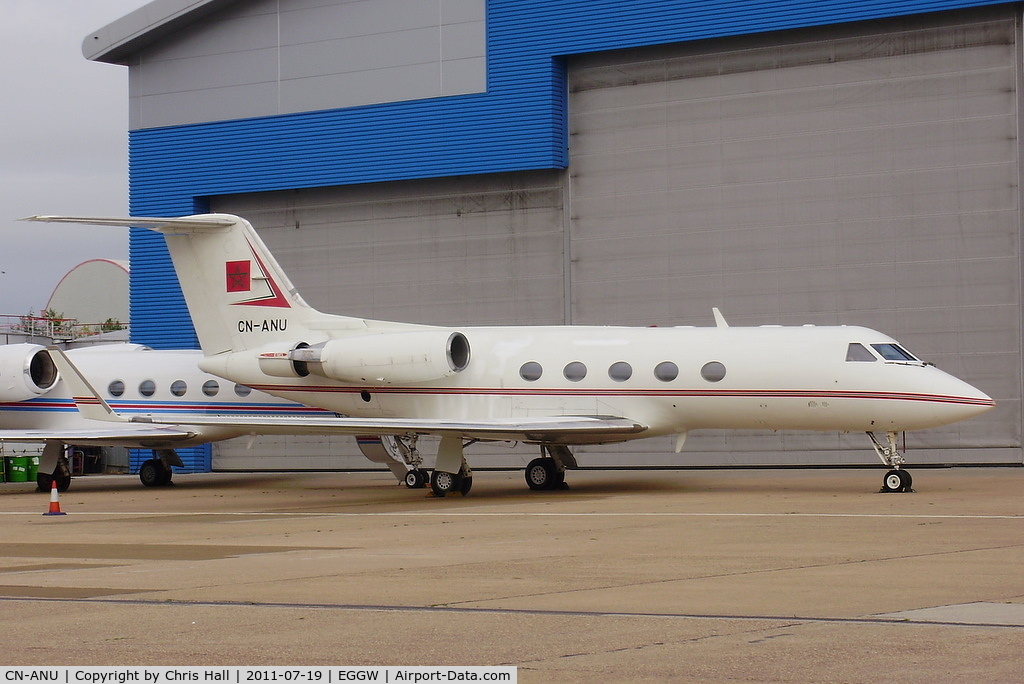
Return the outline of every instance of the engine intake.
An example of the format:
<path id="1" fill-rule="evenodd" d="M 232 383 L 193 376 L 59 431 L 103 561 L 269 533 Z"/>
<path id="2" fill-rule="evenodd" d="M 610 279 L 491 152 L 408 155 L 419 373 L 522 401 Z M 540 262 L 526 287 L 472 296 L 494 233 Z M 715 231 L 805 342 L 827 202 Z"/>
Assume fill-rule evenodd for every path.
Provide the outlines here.
<path id="1" fill-rule="evenodd" d="M 54 387 L 59 379 L 59 374 L 46 348 L 40 345 L 23 343 L 0 346 L 0 402 L 13 402 L 24 401 L 46 393 Z"/>
<path id="2" fill-rule="evenodd" d="M 436 380 L 463 371 L 470 363 L 471 351 L 468 339 L 460 332 L 440 331 L 369 334 L 331 340 L 317 345 L 293 348 L 288 357 L 294 365 L 316 375 L 351 383 L 395 384 L 418 383 Z"/>

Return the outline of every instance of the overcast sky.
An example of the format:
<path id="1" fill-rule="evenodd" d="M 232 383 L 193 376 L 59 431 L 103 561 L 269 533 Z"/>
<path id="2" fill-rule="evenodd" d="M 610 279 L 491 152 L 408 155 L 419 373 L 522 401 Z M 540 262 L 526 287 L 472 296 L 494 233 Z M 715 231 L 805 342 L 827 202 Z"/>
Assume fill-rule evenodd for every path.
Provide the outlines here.
<path id="1" fill-rule="evenodd" d="M 146 4 L 146 0 L 1 0 L 3 20 L 0 24 L 0 85 L 4 94 L 0 130 L 0 316 L 43 311 L 55 286 L 72 267 L 90 258 L 128 259 L 127 232 L 120 229 L 29 224 L 15 220 L 32 214 L 127 215 L 127 67 L 90 62 L 82 56 L 81 45 L 87 34 Z"/>

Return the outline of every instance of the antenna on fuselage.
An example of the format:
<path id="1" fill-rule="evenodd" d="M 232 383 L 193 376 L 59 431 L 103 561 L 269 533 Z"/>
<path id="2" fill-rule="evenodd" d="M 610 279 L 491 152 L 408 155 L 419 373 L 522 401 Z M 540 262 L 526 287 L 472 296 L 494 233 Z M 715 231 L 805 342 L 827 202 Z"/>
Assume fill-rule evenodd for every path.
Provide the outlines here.
<path id="1" fill-rule="evenodd" d="M 723 328 L 729 327 L 729 325 L 725 319 L 724 315 L 721 312 L 717 307 L 713 307 L 712 309 L 714 317 L 716 323 L 716 327 Z"/>

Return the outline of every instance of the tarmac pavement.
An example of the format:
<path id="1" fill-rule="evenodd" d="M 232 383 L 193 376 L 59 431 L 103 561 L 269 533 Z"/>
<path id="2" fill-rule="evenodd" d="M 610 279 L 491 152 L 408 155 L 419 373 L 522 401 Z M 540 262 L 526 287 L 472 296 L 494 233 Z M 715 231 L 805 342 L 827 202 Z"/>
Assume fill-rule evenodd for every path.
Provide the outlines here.
<path id="1" fill-rule="evenodd" d="M 145 490 L 134 476 L 78 477 L 59 500 L 65 516 L 44 517 L 49 498 L 17 483 L 0 484 L 0 607 L 4 632 L 0 660 L 5 665 L 515 665 L 521 682 L 870 682 L 1024 682 L 1024 468 L 915 469 L 913 494 L 880 494 L 882 469 L 569 472 L 569 491 L 529 492 L 520 472 L 476 472 L 472 494 L 439 499 L 396 485 L 390 473 L 178 474 L 172 487 Z"/>

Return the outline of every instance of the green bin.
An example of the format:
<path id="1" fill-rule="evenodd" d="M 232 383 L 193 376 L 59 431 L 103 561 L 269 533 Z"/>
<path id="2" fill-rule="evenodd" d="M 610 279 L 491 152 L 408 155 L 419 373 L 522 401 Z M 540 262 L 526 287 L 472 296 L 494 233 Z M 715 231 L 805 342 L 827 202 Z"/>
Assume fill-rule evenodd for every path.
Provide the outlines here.
<path id="1" fill-rule="evenodd" d="M 39 468 L 40 460 L 39 456 L 33 456 L 27 458 L 27 482 L 36 482 Z"/>
<path id="2" fill-rule="evenodd" d="M 27 482 L 28 457 L 11 457 L 7 459 L 8 461 L 8 481 L 13 482 Z"/>

